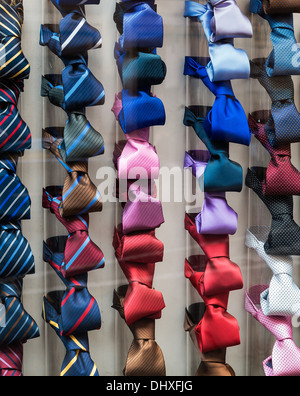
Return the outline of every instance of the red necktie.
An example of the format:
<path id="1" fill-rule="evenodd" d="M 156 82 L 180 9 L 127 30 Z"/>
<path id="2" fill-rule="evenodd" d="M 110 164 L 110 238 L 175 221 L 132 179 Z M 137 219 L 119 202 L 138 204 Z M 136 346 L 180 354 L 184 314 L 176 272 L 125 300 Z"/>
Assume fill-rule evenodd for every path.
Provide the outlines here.
<path id="1" fill-rule="evenodd" d="M 8 346 L 1 346 L 0 353 L 0 377 L 21 377 L 22 375 L 23 348 L 23 343 L 19 342 Z"/>

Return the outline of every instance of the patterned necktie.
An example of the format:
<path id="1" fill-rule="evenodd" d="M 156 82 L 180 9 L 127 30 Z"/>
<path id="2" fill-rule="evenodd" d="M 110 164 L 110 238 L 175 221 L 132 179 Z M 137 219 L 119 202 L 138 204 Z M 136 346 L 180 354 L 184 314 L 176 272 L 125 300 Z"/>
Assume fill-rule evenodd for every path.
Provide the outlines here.
<path id="1" fill-rule="evenodd" d="M 249 19 L 247 23 L 243 23 L 243 32 L 236 32 L 232 31 L 232 26 L 237 26 L 236 21 L 233 23 L 227 25 L 232 32 L 230 39 L 225 37 L 229 35 L 227 31 L 223 39 L 222 35 L 218 38 L 218 42 L 214 42 L 210 39 L 219 35 L 214 30 L 216 27 L 214 15 L 214 9 L 210 3 L 204 5 L 191 1 L 185 1 L 185 11 L 184 16 L 192 19 L 197 18 L 200 20 L 207 40 L 209 45 L 209 51 L 210 61 L 206 67 L 208 76 L 211 81 L 226 81 L 236 79 L 248 79 L 250 74 L 249 59 L 247 54 L 244 50 L 235 48 L 234 45 L 234 37 L 240 36 L 243 34 L 246 38 L 248 35 Z"/>
<path id="2" fill-rule="evenodd" d="M 105 262 L 103 252 L 90 238 L 88 233 L 89 229 L 89 216 L 87 215 L 77 216 L 65 218 L 60 215 L 59 209 L 61 202 L 61 188 L 53 186 L 43 189 L 43 195 L 42 206 L 49 209 L 66 228 L 69 234 L 63 245 L 63 255 L 61 265 L 61 272 L 65 278 L 67 278 L 105 267 Z M 61 251 L 55 243 L 55 238 L 51 239 L 52 245 L 48 239 L 49 248 L 54 252 Z"/>
<path id="3" fill-rule="evenodd" d="M 0 21 L 1 27 L 0 38 L 1 42 L 0 59 L 1 64 L 0 69 L 0 79 L 28 79 L 30 72 L 30 66 L 22 51 L 21 42 L 21 37 L 23 18 L 23 7 L 22 3 L 14 7 L 2 2 L 0 5 Z"/>
<path id="4" fill-rule="evenodd" d="M 0 350 L 0 377 L 22 377 L 23 353 L 23 342 L 18 342 L 8 346 L 2 346 Z"/>
<path id="5" fill-rule="evenodd" d="M 49 150 L 57 159 L 66 170 L 67 172 L 67 176 L 63 187 L 61 204 L 59 208 L 60 214 L 62 217 L 76 216 L 89 213 L 102 211 L 102 201 L 101 196 L 95 185 L 91 180 L 88 173 L 88 160 L 77 162 L 71 162 L 65 163 L 61 156 L 58 148 L 61 143 L 62 139 L 57 139 L 44 131 L 43 134 L 43 148 Z"/>
<path id="6" fill-rule="evenodd" d="M 293 339 L 293 331 L 291 317 L 277 316 L 265 316 L 260 308 L 256 307 L 259 305 L 261 292 L 265 289 L 265 286 L 259 285 L 255 285 L 250 288 L 249 291 L 245 293 L 245 309 L 272 334 L 277 338 L 273 348 L 271 356 L 267 358 L 263 361 L 263 367 L 266 376 L 300 376 L 300 350 L 296 345 Z"/>
<path id="7" fill-rule="evenodd" d="M 235 234 L 237 230 L 238 215 L 228 204 L 226 198 L 226 193 L 224 192 L 206 193 L 205 191 L 201 212 L 195 215 L 189 213 L 189 217 L 195 217 L 192 221 L 196 224 L 197 232 L 200 234 Z M 192 150 L 185 154 L 184 166 L 189 168 L 197 179 L 199 179 L 205 170 L 207 163 L 208 152 L 204 150 Z M 205 162 L 200 162 L 204 157 Z"/>
<path id="8" fill-rule="evenodd" d="M 280 14 L 289 13 L 287 14 L 294 13 L 299 13 L 300 11 L 300 4 L 299 0 L 285 0 L 283 3 L 282 0 L 262 0 L 263 5 L 265 13 L 268 14 Z"/>
<path id="9" fill-rule="evenodd" d="M 300 115 L 294 104 L 294 84 L 291 76 L 268 77 L 264 64 L 266 59 L 256 59 L 251 62 L 251 77 L 258 79 L 259 83 L 265 88 L 272 102 L 271 109 L 271 117 L 265 127 L 268 139 L 271 145 L 275 147 L 291 143 L 299 142 L 299 135 Z"/>
<path id="10" fill-rule="evenodd" d="M 246 239 L 246 246 L 255 250 L 259 256 L 268 266 L 271 270 L 273 274 L 270 284 L 261 294 L 260 301 L 262 312 L 266 315 L 287 316 L 300 315 L 300 308 L 299 304 L 300 294 L 300 290 L 293 280 L 293 261 L 291 256 L 284 257 L 266 254 L 264 248 L 264 242 L 259 240 L 250 230 L 247 230 Z"/>
<path id="11" fill-rule="evenodd" d="M 229 364 L 226 364 L 226 349 L 221 349 L 205 353 L 201 353 L 198 343 L 196 335 L 195 330 L 197 324 L 201 319 L 199 316 L 201 312 L 201 303 L 195 303 L 190 306 L 185 311 L 185 315 L 184 330 L 189 333 L 192 341 L 195 347 L 199 353 L 201 358 L 201 362 L 194 376 L 207 377 L 222 377 L 235 376 L 235 372 Z"/>
<path id="12" fill-rule="evenodd" d="M 276 148 L 271 146 L 268 140 L 265 128 L 265 124 L 270 118 L 270 112 L 266 111 L 258 111 L 249 115 L 249 125 L 252 130 L 255 137 L 269 153 L 271 157 L 269 164 L 266 171 L 265 177 L 262 183 L 263 191 L 263 195 L 300 195 L 300 173 L 291 162 L 291 146 L 289 143 Z"/>
<path id="13" fill-rule="evenodd" d="M 204 127 L 204 118 L 200 116 L 204 114 L 205 108 L 200 106 L 196 106 L 189 108 L 185 107 L 184 125 L 193 127 L 197 135 L 206 146 L 211 155 L 206 167 L 204 174 L 201 176 L 199 181 L 201 190 L 205 192 L 221 192 L 232 191 L 241 192 L 243 185 L 243 171 L 241 166 L 237 163 L 229 159 L 229 142 L 223 142 L 211 141 Z M 197 113 L 201 115 L 197 118 Z"/>
<path id="14" fill-rule="evenodd" d="M 18 158 L 18 155 L 10 155 L 8 154 L 0 156 L 0 186 L 1 190 L 0 195 L 0 221 L 5 224 L 9 223 L 10 221 L 30 219 L 30 209 L 31 201 L 26 187 L 21 182 L 19 178 L 16 174 L 16 170 Z"/>
<path id="15" fill-rule="evenodd" d="M 160 347 L 155 340 L 155 320 L 153 319 L 143 318 L 133 323 L 129 326 L 134 338 L 130 347 L 127 358 L 125 367 L 123 371 L 124 376 L 166 376 L 166 368 L 163 354 Z M 113 301 L 113 305 L 112 307 L 118 311 L 122 319 L 126 320 L 124 310 L 124 303 L 127 290 L 127 286 L 121 286 L 114 292 Z"/>
<path id="16" fill-rule="evenodd" d="M 300 255 L 300 246 L 299 242 L 300 234 L 300 228 L 293 219 L 293 196 L 264 196 L 262 189 L 262 182 L 265 172 L 265 168 L 253 168 L 248 170 L 246 178 L 246 186 L 253 190 L 266 206 L 272 217 L 271 228 L 266 242 L 265 243 L 264 247 L 267 254 L 283 256 L 290 255 Z"/>
<path id="17" fill-rule="evenodd" d="M 25 311 L 21 301 L 23 282 L 21 279 L 14 278 L 15 280 L 4 283 L 0 283 L 0 298 L 4 308 L 1 312 L 0 323 L 5 325 L 4 327 L 0 327 L 0 346 L 4 345 L 5 346 L 17 343 L 21 341 L 26 342 L 27 340 L 39 337 L 39 329 L 33 318 Z"/>
<path id="18" fill-rule="evenodd" d="M 240 103 L 235 96 L 230 81 L 212 82 L 209 78 L 205 67 L 198 63 L 198 58 L 186 57 L 185 60 L 184 75 L 186 75 L 201 79 L 205 85 L 216 97 L 214 104 L 211 110 L 208 114 L 204 122 L 204 127 L 209 138 L 214 141 L 223 141 L 241 144 L 248 146 L 250 145 L 251 137 L 251 131 L 248 125 L 247 117 Z"/>

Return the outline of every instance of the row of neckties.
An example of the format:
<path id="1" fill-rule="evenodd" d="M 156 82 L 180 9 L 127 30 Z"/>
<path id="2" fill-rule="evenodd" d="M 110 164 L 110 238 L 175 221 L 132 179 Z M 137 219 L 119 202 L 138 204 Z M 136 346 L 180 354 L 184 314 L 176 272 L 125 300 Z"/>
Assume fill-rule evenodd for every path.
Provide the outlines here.
<path id="1" fill-rule="evenodd" d="M 102 135 L 92 127 L 86 116 L 86 107 L 96 106 L 104 104 L 105 98 L 104 88 L 88 67 L 88 51 L 102 47 L 102 39 L 99 31 L 88 23 L 85 11 L 85 4 L 99 4 L 101 0 L 72 1 L 68 0 L 51 0 L 62 16 L 58 27 L 41 26 L 40 35 L 40 45 L 48 47 L 62 62 L 64 66 L 61 74 L 42 75 L 41 95 L 48 98 L 52 104 L 64 110 L 68 119 L 64 127 L 50 126 L 42 130 L 42 147 L 53 155 L 66 171 L 66 177 L 63 186 L 56 185 L 43 188 L 42 206 L 50 211 L 66 229 L 68 235 L 51 236 L 43 243 L 43 259 L 50 265 L 61 280 L 66 290 L 52 290 L 44 297 L 42 317 L 53 328 L 67 350 L 61 369 L 60 376 L 99 376 L 99 372 L 90 354 L 88 332 L 101 329 L 101 316 L 98 303 L 88 290 L 88 272 L 104 268 L 105 262 L 103 252 L 89 237 L 89 214 L 102 211 L 102 200 L 99 192 L 89 176 L 88 167 L 89 158 L 104 154 L 104 143 Z"/>
<path id="2" fill-rule="evenodd" d="M 240 333 L 238 321 L 227 311 L 230 292 L 243 288 L 243 278 L 239 266 L 230 259 L 230 244 L 229 235 L 233 235 L 237 232 L 238 220 L 237 213 L 229 206 L 226 197 L 226 192 L 240 192 L 243 187 L 243 171 L 241 165 L 229 158 L 229 143 L 250 146 L 252 132 L 249 127 L 247 117 L 240 102 L 234 95 L 231 79 L 248 79 L 250 75 L 249 59 L 245 50 L 234 48 L 234 38 L 251 38 L 253 33 L 250 21 L 242 12 L 234 0 L 225 1 L 211 0 L 205 5 L 186 0 L 184 16 L 201 23 L 208 43 L 209 58 L 185 57 L 184 75 L 201 80 L 206 87 L 216 98 L 212 107 L 194 105 L 185 108 L 184 125 L 193 128 L 207 150 L 190 150 L 185 153 L 184 167 L 190 169 L 197 180 L 204 195 L 204 200 L 200 213 L 185 213 L 185 228 L 201 249 L 202 254 L 190 256 L 185 262 L 185 274 L 204 302 L 193 304 L 187 309 L 184 328 L 188 331 L 201 357 L 201 362 L 195 376 L 235 376 L 235 372 L 226 362 L 226 349 L 240 344 Z"/>
<path id="3" fill-rule="evenodd" d="M 21 221 L 30 219 L 31 213 L 31 200 L 27 189 L 16 174 L 17 170 L 18 159 L 23 156 L 26 149 L 31 149 L 31 132 L 19 113 L 17 106 L 20 94 L 24 88 L 24 79 L 28 79 L 30 74 L 30 66 L 22 50 L 21 41 L 22 26 L 24 18 L 23 2 L 16 4 L 13 0 L 0 1 L 0 37 L 1 43 L 0 56 L 1 60 L 0 73 L 0 97 L 1 103 L 0 126 L 0 244 L 1 253 L 0 262 L 0 377 L 22 376 L 23 364 L 23 344 L 29 340 L 39 336 L 39 329 L 35 321 L 25 310 L 22 304 L 23 278 L 27 275 L 35 273 L 35 266 L 34 257 L 30 245 L 22 233 Z"/>
<path id="4" fill-rule="evenodd" d="M 292 163 L 291 154 L 291 144 L 300 141 L 299 126 L 300 115 L 294 104 L 294 84 L 291 76 L 300 74 L 298 65 L 296 65 L 294 56 L 300 54 L 296 42 L 293 24 L 293 12 L 300 12 L 300 1 L 250 0 L 250 11 L 266 21 L 271 29 L 271 40 L 273 48 L 268 58 L 251 60 L 251 78 L 256 79 L 269 95 L 271 103 L 271 110 L 260 110 L 249 115 L 249 125 L 255 137 L 269 154 L 270 160 L 267 167 L 253 167 L 247 170 L 246 184 L 264 204 L 271 215 L 271 226 L 254 226 L 247 230 L 246 246 L 254 250 L 273 273 L 269 284 L 260 284 L 251 286 L 245 297 L 245 309 L 274 336 L 276 340 L 270 356 L 263 361 L 263 368 L 266 376 L 300 376 L 300 350 L 293 340 L 292 317 L 300 316 L 300 291 L 293 278 L 293 255 L 300 256 L 300 228 L 294 220 L 293 195 L 300 195 L 299 182 L 299 172 Z"/>
<path id="5" fill-rule="evenodd" d="M 121 92 L 115 96 L 115 101 L 112 110 L 127 139 L 116 142 L 113 161 L 117 172 L 117 184 L 116 195 L 122 205 L 122 222 L 116 227 L 113 242 L 116 257 L 122 271 L 128 281 L 128 285 L 121 286 L 114 292 L 113 305 L 129 328 L 134 338 L 130 347 L 123 372 L 124 376 L 166 376 L 166 371 L 163 353 L 155 340 L 155 320 L 160 318 L 165 305 L 162 293 L 152 287 L 156 263 L 163 261 L 164 244 L 156 238 L 155 232 L 164 222 L 162 205 L 157 196 L 155 181 L 158 177 L 160 164 L 156 149 L 150 142 L 150 127 L 165 124 L 165 110 L 162 101 L 151 93 L 152 86 L 163 83 L 166 73 L 166 66 L 158 54 L 156 49 L 163 46 L 163 21 L 157 10 L 154 0 L 149 0 L 140 2 L 124 0 L 116 5 L 114 18 L 120 37 L 115 46 L 114 54 L 123 88 Z"/>

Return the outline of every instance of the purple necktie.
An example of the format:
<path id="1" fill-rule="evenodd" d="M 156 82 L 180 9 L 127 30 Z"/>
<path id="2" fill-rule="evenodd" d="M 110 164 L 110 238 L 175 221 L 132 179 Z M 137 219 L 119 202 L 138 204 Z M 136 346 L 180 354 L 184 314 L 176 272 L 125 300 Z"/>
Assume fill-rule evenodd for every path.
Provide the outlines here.
<path id="1" fill-rule="evenodd" d="M 255 285 L 250 288 L 248 292 L 245 293 L 245 309 L 272 334 L 277 338 L 273 348 L 271 356 L 263 361 L 263 367 L 266 376 L 300 376 L 300 350 L 296 345 L 293 339 L 293 330 L 291 317 L 277 316 L 265 316 L 261 309 L 256 307 L 260 304 L 260 299 L 261 293 L 269 286 L 265 285 Z"/>

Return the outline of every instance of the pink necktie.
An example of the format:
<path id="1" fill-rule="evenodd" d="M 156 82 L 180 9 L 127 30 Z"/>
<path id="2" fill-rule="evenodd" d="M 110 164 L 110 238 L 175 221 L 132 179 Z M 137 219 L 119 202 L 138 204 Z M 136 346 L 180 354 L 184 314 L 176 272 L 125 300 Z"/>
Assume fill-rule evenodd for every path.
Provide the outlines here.
<path id="1" fill-rule="evenodd" d="M 261 309 L 256 306 L 260 304 L 260 294 L 269 286 L 265 285 L 255 285 L 250 288 L 248 292 L 245 293 L 245 309 L 260 323 L 277 338 L 273 348 L 271 356 L 263 361 L 263 367 L 266 376 L 300 376 L 300 350 L 296 345 L 293 339 L 293 333 L 291 317 L 277 316 L 268 316 L 264 315 Z"/>

